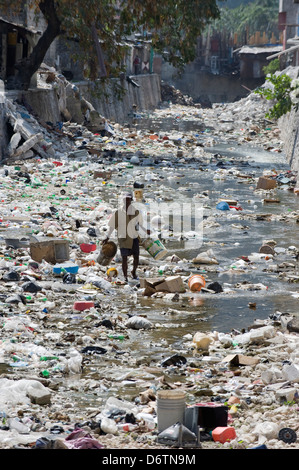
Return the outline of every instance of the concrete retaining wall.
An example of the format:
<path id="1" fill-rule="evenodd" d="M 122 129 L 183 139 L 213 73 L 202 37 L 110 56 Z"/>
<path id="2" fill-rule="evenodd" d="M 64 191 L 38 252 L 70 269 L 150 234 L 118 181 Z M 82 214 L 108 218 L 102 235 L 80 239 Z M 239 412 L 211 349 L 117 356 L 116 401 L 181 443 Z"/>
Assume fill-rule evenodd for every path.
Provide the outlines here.
<path id="1" fill-rule="evenodd" d="M 111 85 L 108 91 L 108 95 L 106 98 L 93 96 L 93 89 L 87 84 L 79 84 L 80 91 L 85 98 L 92 103 L 96 110 L 104 117 L 112 121 L 119 122 L 123 122 L 128 118 L 128 114 L 132 111 L 132 106 L 133 104 L 137 105 L 137 112 L 155 109 L 161 100 L 161 94 L 160 77 L 156 74 L 147 74 L 141 75 L 133 76 L 133 80 L 140 86 L 136 87 L 125 80 L 122 81 L 122 85 L 125 90 L 125 94 L 122 100 L 118 99 L 113 89 L 113 85 L 117 85 L 117 80 L 111 80 Z"/>
<path id="2" fill-rule="evenodd" d="M 4 119 L 5 114 L 4 109 L 4 105 L 2 101 L 0 96 L 0 159 L 1 161 L 4 157 L 5 153 L 5 147 L 7 144 L 7 139 L 5 131 L 5 117 Z"/>
<path id="3" fill-rule="evenodd" d="M 22 93 L 26 101 L 40 120 L 47 122 L 49 121 L 55 123 L 62 120 L 61 119 L 58 103 L 58 98 L 55 90 L 51 89 L 35 88 L 31 89 Z"/>
<path id="4" fill-rule="evenodd" d="M 120 81 L 112 80 L 105 96 L 98 97 L 95 93 L 93 86 L 87 82 L 80 82 L 75 84 L 82 96 L 93 105 L 97 112 L 108 120 L 122 123 L 126 121 L 128 115 L 132 110 L 132 105 L 136 103 L 138 112 L 155 109 L 161 100 L 161 94 L 160 77 L 156 74 L 132 76 L 132 78 L 140 87 L 136 87 L 124 80 L 123 79 L 122 84 L 125 89 L 125 94 L 120 101 L 115 93 L 112 85 L 120 85 Z M 48 89 L 38 88 L 27 91 L 23 94 L 27 102 L 39 119 L 55 123 L 61 120 L 58 101 L 58 97 L 54 89 Z M 84 119 L 81 109 L 80 100 L 75 98 L 71 85 L 66 88 L 66 98 L 67 108 L 71 115 L 73 122 L 82 123 Z"/>
<path id="5" fill-rule="evenodd" d="M 278 123 L 281 131 L 281 139 L 283 142 L 284 150 L 287 162 L 288 162 L 292 170 L 299 173 L 299 113 L 293 110 L 286 115 L 280 118 Z"/>

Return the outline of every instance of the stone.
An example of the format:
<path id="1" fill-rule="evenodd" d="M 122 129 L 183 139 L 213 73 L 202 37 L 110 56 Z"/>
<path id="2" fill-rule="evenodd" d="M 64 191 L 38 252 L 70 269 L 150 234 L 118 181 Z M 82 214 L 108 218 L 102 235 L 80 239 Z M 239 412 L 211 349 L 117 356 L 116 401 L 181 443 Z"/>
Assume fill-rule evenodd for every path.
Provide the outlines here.
<path id="1" fill-rule="evenodd" d="M 291 332 L 299 333 L 299 318 L 297 317 L 293 317 L 292 320 L 287 323 L 287 329 L 290 333 Z"/>
<path id="2" fill-rule="evenodd" d="M 31 403 L 39 405 L 50 405 L 51 403 L 51 392 L 47 390 L 40 389 L 31 387 L 33 388 L 28 388 L 27 394 L 31 401 Z"/>

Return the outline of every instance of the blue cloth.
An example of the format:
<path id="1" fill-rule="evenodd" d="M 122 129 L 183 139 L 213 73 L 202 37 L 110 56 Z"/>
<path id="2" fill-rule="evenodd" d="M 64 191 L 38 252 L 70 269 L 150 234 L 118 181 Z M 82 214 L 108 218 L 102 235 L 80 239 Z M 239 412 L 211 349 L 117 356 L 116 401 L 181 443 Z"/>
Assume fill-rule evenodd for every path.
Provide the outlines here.
<path id="1" fill-rule="evenodd" d="M 131 256 L 131 255 L 135 256 L 139 255 L 139 240 L 140 239 L 136 238 L 133 240 L 133 244 L 132 249 L 124 248 L 120 248 L 121 256 Z"/>

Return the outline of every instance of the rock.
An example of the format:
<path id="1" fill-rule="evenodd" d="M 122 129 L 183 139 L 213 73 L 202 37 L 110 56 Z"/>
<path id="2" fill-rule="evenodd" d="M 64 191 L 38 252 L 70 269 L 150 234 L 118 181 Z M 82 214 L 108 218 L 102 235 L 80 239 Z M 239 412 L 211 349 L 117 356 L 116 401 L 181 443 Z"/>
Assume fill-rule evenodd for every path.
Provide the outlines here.
<path id="1" fill-rule="evenodd" d="M 285 380 L 292 382 L 299 382 L 299 368 L 294 364 L 290 364 L 292 365 L 285 365 L 282 370 L 283 375 L 285 378 Z"/>
<path id="2" fill-rule="evenodd" d="M 288 331 L 291 332 L 299 333 L 299 318 L 297 317 L 293 317 L 292 320 L 288 322 L 286 326 Z"/>
<path id="3" fill-rule="evenodd" d="M 250 331 L 250 342 L 252 343 L 256 343 L 258 344 L 264 342 L 268 339 L 273 338 L 275 335 L 275 329 L 272 325 L 267 325 Z"/>
<path id="4" fill-rule="evenodd" d="M 27 391 L 27 394 L 31 401 L 31 403 L 43 406 L 46 405 L 50 405 L 51 403 L 51 392 L 47 390 L 34 388 L 33 387 L 29 387 Z"/>

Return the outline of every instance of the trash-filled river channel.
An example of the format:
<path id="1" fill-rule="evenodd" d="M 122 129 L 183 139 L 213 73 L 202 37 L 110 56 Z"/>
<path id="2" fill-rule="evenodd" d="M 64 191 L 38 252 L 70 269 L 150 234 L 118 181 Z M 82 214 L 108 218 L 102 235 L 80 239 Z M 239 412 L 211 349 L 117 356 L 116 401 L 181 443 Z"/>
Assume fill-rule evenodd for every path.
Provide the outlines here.
<path id="1" fill-rule="evenodd" d="M 228 388 L 210 379 L 217 375 L 221 362 L 229 352 L 244 354 L 248 328 L 256 322 L 264 326 L 296 314 L 299 297 L 297 263 L 299 250 L 297 230 L 299 218 L 296 178 L 286 163 L 276 124 L 267 122 L 259 97 L 251 96 L 241 104 L 218 105 L 210 109 L 169 105 L 155 111 L 139 115 L 127 124 L 111 123 L 111 136 L 93 136 L 81 126 L 69 124 L 67 135 L 72 134 L 71 147 L 57 149 L 55 160 L 30 160 L 3 167 L 1 177 L 2 217 L 1 290 L 2 338 L 1 343 L 1 408 L 8 418 L 0 430 L 2 447 L 33 446 L 43 435 L 66 440 L 76 425 L 95 424 L 90 429 L 100 428 L 96 441 L 107 447 L 155 446 L 157 410 L 154 396 L 161 389 L 184 389 L 189 404 L 195 403 L 206 395 L 208 401 L 220 401 L 239 388 L 232 374 Z M 119 252 L 107 267 L 97 262 L 111 213 L 116 207 L 119 195 L 129 191 L 136 195 L 136 188 L 141 189 L 141 198 L 135 202 L 146 217 L 151 213 L 150 227 L 168 252 L 161 259 L 155 259 L 141 246 L 138 278 L 124 282 Z M 139 405 L 145 409 L 145 434 L 135 436 L 133 442 L 120 439 L 107 399 L 123 400 L 134 414 Z M 28 246 L 41 235 L 50 241 L 58 238 L 69 241 L 70 259 L 63 263 L 35 262 Z M 36 381 L 51 390 L 51 403 L 39 407 L 39 400 L 28 402 L 27 380 Z M 159 284 L 159 280 L 179 279 L 180 291 L 146 292 L 147 281 L 151 286 Z M 251 434 L 247 428 L 244 446 L 265 442 L 263 431 Z M 180 231 L 174 220 L 183 220 L 190 206 L 200 213 L 200 220 L 191 216 L 187 229 L 182 223 Z M 191 290 L 189 281 L 192 275 L 200 275 L 205 282 L 201 289 Z M 195 333 L 208 337 L 210 346 L 201 348 L 194 340 Z M 25 379 L 25 390 L 9 388 L 10 398 L 5 391 L 11 379 L 15 384 Z M 90 302 L 92 307 L 81 310 L 74 308 L 75 302 Z M 83 253 L 81 244 L 94 244 L 95 252 Z M 168 207 L 175 207 L 177 212 L 169 219 L 164 215 Z M 17 247 L 9 240 L 19 238 L 22 233 L 24 243 Z M 165 211 L 154 215 L 148 209 L 157 205 Z M 244 390 L 254 403 L 252 388 Z M 116 274 L 112 277 L 107 274 L 109 267 Z M 38 441 L 41 447 L 48 445 L 48 441 Z M 261 187 L 271 182 L 271 189 Z M 73 443 L 64 441 L 65 449 Z M 55 273 L 55 266 L 63 269 Z"/>

